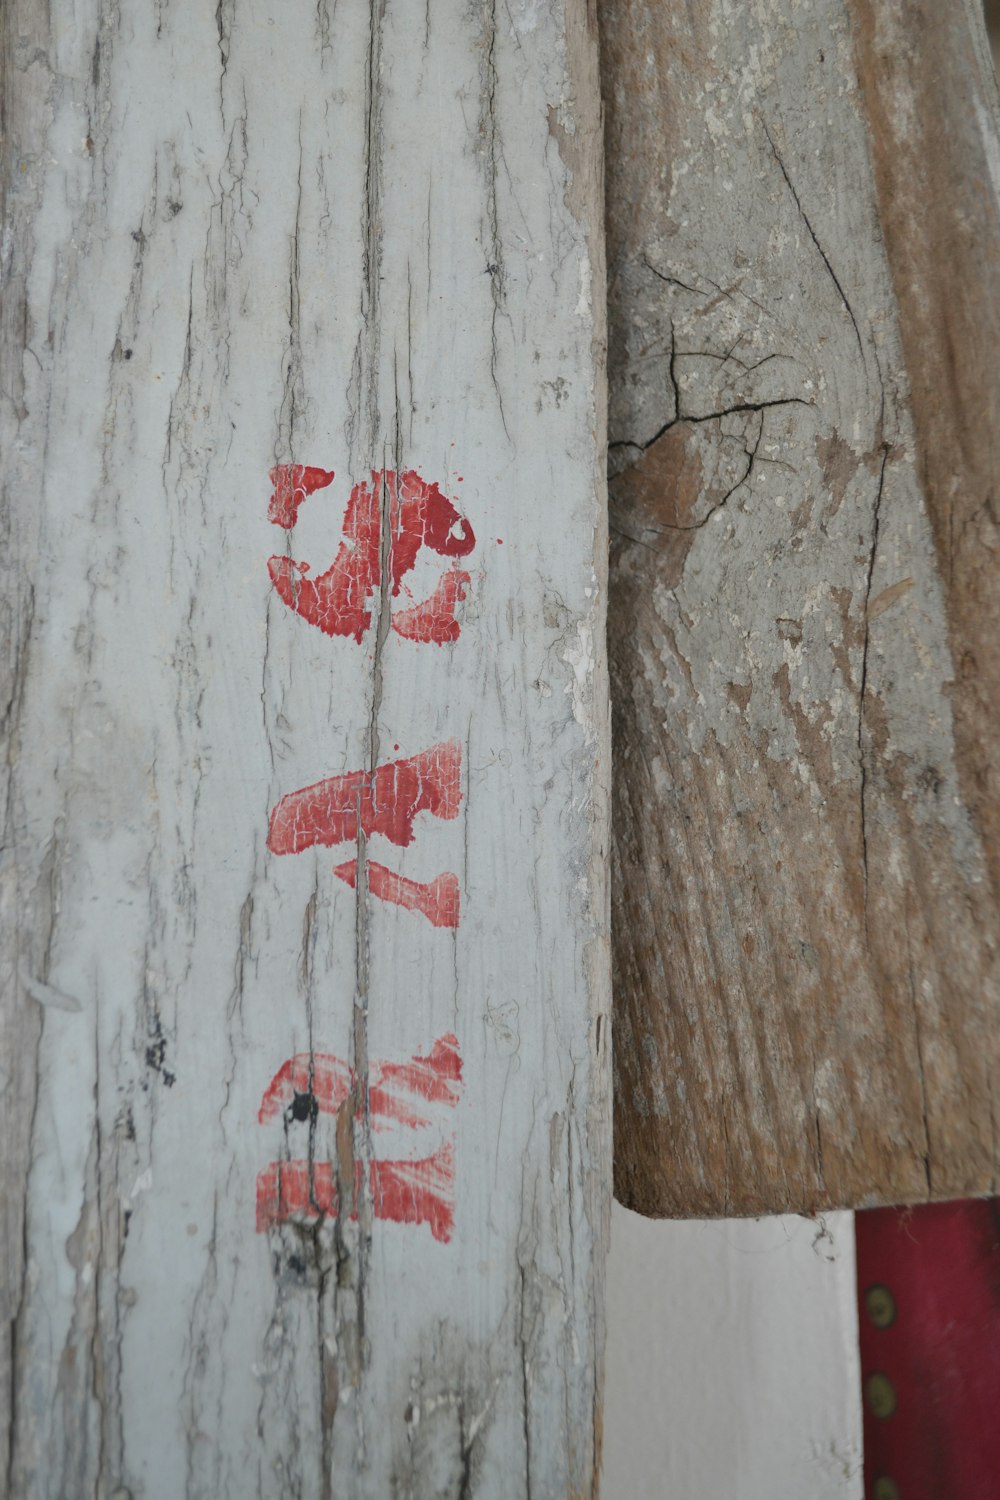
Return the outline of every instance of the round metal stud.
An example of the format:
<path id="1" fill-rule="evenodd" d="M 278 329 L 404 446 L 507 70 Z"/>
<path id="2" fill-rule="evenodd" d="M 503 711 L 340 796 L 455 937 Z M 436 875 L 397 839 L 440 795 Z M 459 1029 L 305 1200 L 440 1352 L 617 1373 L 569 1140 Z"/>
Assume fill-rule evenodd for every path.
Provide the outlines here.
<path id="1" fill-rule="evenodd" d="M 870 1412 L 879 1420 L 885 1420 L 892 1416 L 896 1409 L 897 1401 L 895 1389 L 888 1377 L 881 1373 L 873 1373 L 866 1379 L 864 1389 L 865 1400 Z"/>
<path id="2" fill-rule="evenodd" d="M 875 1480 L 872 1491 L 872 1500 L 901 1500 L 899 1488 L 893 1480 L 887 1476 L 881 1476 Z"/>
<path id="3" fill-rule="evenodd" d="M 867 1315 L 872 1325 L 879 1329 L 889 1328 L 896 1319 L 896 1307 L 894 1299 L 887 1286 L 876 1284 L 866 1288 L 864 1295 L 864 1303 Z"/>

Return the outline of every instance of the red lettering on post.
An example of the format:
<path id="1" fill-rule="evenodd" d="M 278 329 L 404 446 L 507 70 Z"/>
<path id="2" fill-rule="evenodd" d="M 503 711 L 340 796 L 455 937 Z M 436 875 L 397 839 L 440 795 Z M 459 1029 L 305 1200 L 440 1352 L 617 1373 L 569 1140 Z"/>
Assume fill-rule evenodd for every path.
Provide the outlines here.
<path id="1" fill-rule="evenodd" d="M 458 928 L 459 923 L 460 895 L 457 877 L 452 873 L 446 871 L 428 883 L 409 880 L 375 861 L 367 864 L 368 888 L 373 895 L 384 901 L 422 914 L 436 927 Z M 334 867 L 333 874 L 355 889 L 357 881 L 357 861 L 349 861 Z"/>
<path id="2" fill-rule="evenodd" d="M 271 468 L 269 475 L 273 488 L 268 508 L 268 520 L 286 529 L 293 527 L 297 519 L 298 511 L 305 499 L 317 489 L 327 487 L 335 477 L 334 471 L 300 465 L 282 465 Z"/>
<path id="3" fill-rule="evenodd" d="M 398 1122 L 410 1128 L 417 1128 L 431 1124 L 431 1119 L 423 1105 L 436 1104 L 446 1108 L 455 1108 L 459 1102 L 462 1080 L 462 1063 L 457 1036 L 449 1032 L 436 1040 L 428 1057 L 417 1055 L 407 1062 L 397 1063 L 384 1062 L 373 1072 L 369 1088 L 369 1107 L 372 1117 Z"/>
<path id="4" fill-rule="evenodd" d="M 462 1062 L 456 1035 L 449 1033 L 439 1037 L 426 1057 L 419 1054 L 403 1062 L 378 1061 L 371 1065 L 366 1099 L 361 1100 L 375 1131 L 398 1125 L 415 1132 L 417 1141 L 459 1103 L 462 1086 Z M 435 1239 L 448 1241 L 454 1223 L 455 1142 L 447 1141 L 431 1154 L 412 1158 L 379 1159 L 368 1163 L 368 1182 L 376 1217 L 403 1224 L 428 1224 Z M 284 1063 L 265 1090 L 257 1117 L 261 1124 L 283 1117 L 288 1128 L 298 1121 L 313 1125 L 319 1114 L 336 1115 L 357 1088 L 356 1071 L 334 1055 L 302 1052 Z M 333 1162 L 296 1159 L 272 1162 L 257 1175 L 257 1229 L 260 1233 L 291 1219 L 310 1220 L 338 1214 L 340 1201 Z M 354 1167 L 352 1219 L 364 1179 L 362 1162 Z"/>
<path id="5" fill-rule="evenodd" d="M 432 595 L 421 604 L 391 613 L 392 628 L 404 638 L 423 643 L 444 644 L 458 639 L 460 629 L 456 617 L 456 603 L 466 598 L 466 589 L 470 582 L 470 575 L 465 571 L 450 569 L 442 575 Z"/>
<path id="6" fill-rule="evenodd" d="M 359 826 L 367 838 L 379 833 L 402 848 L 412 843 L 414 818 L 423 811 L 447 821 L 457 817 L 461 800 L 461 744 L 456 740 L 441 743 L 415 756 L 379 765 L 374 772 L 356 771 L 333 777 L 281 797 L 270 816 L 267 846 L 271 852 L 280 855 L 298 853 L 317 844 L 326 847 L 357 840 Z"/>
<path id="7" fill-rule="evenodd" d="M 373 1062 L 369 1075 L 368 1112 L 374 1129 L 381 1130 L 394 1123 L 417 1130 L 433 1124 L 433 1105 L 451 1109 L 458 1105 L 461 1091 L 462 1063 L 456 1035 L 449 1033 L 437 1038 L 428 1056 L 416 1055 L 407 1062 Z M 298 1053 L 282 1065 L 265 1090 L 257 1117 L 264 1124 L 295 1108 L 296 1097 L 314 1102 L 317 1113 L 336 1114 L 355 1088 L 355 1070 L 332 1053 Z"/>
<path id="8" fill-rule="evenodd" d="M 328 847 L 357 840 L 360 831 L 368 838 L 378 833 L 402 848 L 413 841 L 415 819 L 422 811 L 448 821 L 458 816 L 461 799 L 461 744 L 450 740 L 414 756 L 380 765 L 373 773 L 358 771 L 336 776 L 284 796 L 270 814 L 267 847 L 277 855 L 295 854 L 317 845 Z M 448 871 L 425 883 L 409 879 L 376 862 L 368 864 L 368 888 L 374 897 L 421 914 L 436 927 L 458 928 L 460 895 L 457 877 Z M 357 885 L 357 861 L 353 860 L 334 866 L 334 874 L 353 888 Z"/>
<path id="9" fill-rule="evenodd" d="M 310 564 L 279 555 L 270 557 L 268 567 L 275 589 L 288 607 L 329 636 L 352 636 L 360 643 L 373 618 L 367 601 L 381 592 L 384 506 L 387 512 L 390 597 L 399 598 L 403 577 L 412 570 L 423 546 L 446 558 L 463 558 L 476 546 L 473 528 L 436 484 L 425 481 L 414 471 L 372 471 L 370 483 L 363 481 L 352 487 L 344 518 L 343 538 L 330 569 L 314 578 L 309 578 Z M 391 612 L 391 626 L 407 639 L 441 645 L 456 640 L 461 630 L 456 617 L 456 603 L 464 598 L 471 575 L 458 569 L 446 570 L 428 600 Z M 271 505 L 294 520 L 300 501 L 280 507 L 276 501 L 277 489 Z"/>
<path id="10" fill-rule="evenodd" d="M 454 1145 L 448 1142 L 431 1157 L 415 1160 L 374 1161 L 369 1164 L 369 1186 L 376 1218 L 401 1224 L 428 1225 L 435 1240 L 449 1242 L 454 1227 Z M 311 1221 L 339 1214 L 339 1196 L 332 1162 L 292 1161 L 272 1163 L 258 1174 L 256 1188 L 256 1229 L 262 1233 L 290 1219 Z M 363 1180 L 363 1166 L 359 1161 L 355 1166 L 354 1201 L 349 1218 L 357 1219 L 357 1203 Z"/>

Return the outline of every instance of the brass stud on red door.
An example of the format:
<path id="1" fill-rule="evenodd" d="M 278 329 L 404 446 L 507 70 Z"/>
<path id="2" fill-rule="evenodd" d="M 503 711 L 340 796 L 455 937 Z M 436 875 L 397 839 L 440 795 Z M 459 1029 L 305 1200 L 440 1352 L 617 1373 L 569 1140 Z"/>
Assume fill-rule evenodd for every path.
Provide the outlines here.
<path id="1" fill-rule="evenodd" d="M 880 1476 L 875 1480 L 872 1490 L 872 1500 L 902 1500 L 899 1488 L 895 1482 L 887 1476 Z"/>
<path id="2" fill-rule="evenodd" d="M 874 1373 L 866 1378 L 864 1389 L 865 1401 L 870 1412 L 879 1420 L 885 1420 L 892 1416 L 896 1409 L 897 1401 L 895 1389 L 888 1377 L 881 1373 Z"/>
<path id="3" fill-rule="evenodd" d="M 888 1328 L 895 1321 L 896 1307 L 894 1299 L 888 1288 L 879 1283 L 866 1288 L 864 1295 L 864 1305 L 869 1320 L 874 1327 L 881 1329 Z"/>

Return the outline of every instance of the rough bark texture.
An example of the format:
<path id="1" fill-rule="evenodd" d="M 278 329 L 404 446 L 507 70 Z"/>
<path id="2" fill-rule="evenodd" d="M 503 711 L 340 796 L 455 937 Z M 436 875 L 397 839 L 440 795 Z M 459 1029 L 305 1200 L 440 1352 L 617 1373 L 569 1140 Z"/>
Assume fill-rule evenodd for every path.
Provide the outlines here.
<path id="1" fill-rule="evenodd" d="M 996 89 L 978 5 L 824 0 L 688 1 L 604 0 L 601 20 L 607 129 L 612 577 L 610 650 L 615 711 L 614 889 L 616 1194 L 645 1213 L 685 1216 L 855 1206 L 993 1191 L 997 1164 L 995 1102 L 1000 1036 L 998 957 L 1000 614 L 998 511 L 1000 240 Z"/>
<path id="2" fill-rule="evenodd" d="M 0 1060 L 3 1296 L 0 1493 L 23 1500 L 327 1497 L 587 1497 L 596 1489 L 602 1344 L 601 1288 L 610 1191 L 607 864 L 602 183 L 596 23 L 583 0 L 237 4 L 185 0 L 12 0 L 1 13 L 4 128 L 3 345 L 8 774 L 2 896 L 9 931 Z M 338 552 L 352 483 L 410 469 L 439 484 L 465 520 L 428 523 L 398 598 L 395 491 L 378 480 L 368 622 L 338 634 L 312 624 L 280 583 L 303 557 L 314 580 Z M 357 842 L 282 840 L 269 814 L 288 793 L 353 770 L 363 779 L 336 816 Z M 458 771 L 442 793 L 422 769 L 412 843 L 390 817 L 401 793 L 375 769 L 437 747 Z M 458 628 L 442 645 L 402 615 L 445 581 Z M 269 468 L 290 463 L 337 471 L 307 498 L 276 481 L 269 525 Z M 414 1057 L 418 1084 L 399 1084 L 413 1119 L 395 1109 L 390 1070 Z M 455 1175 L 438 1196 L 418 1141 Z"/>

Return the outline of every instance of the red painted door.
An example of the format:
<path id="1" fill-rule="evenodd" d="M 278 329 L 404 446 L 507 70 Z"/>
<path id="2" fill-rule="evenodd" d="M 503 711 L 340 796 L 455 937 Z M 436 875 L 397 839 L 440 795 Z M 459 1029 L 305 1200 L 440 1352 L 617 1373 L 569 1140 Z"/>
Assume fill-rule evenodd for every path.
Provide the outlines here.
<path id="1" fill-rule="evenodd" d="M 997 1500 L 1000 1495 L 1000 1199 L 983 1199 L 857 1213 L 856 1220 L 860 1339 L 863 1390 L 866 1500 Z"/>

